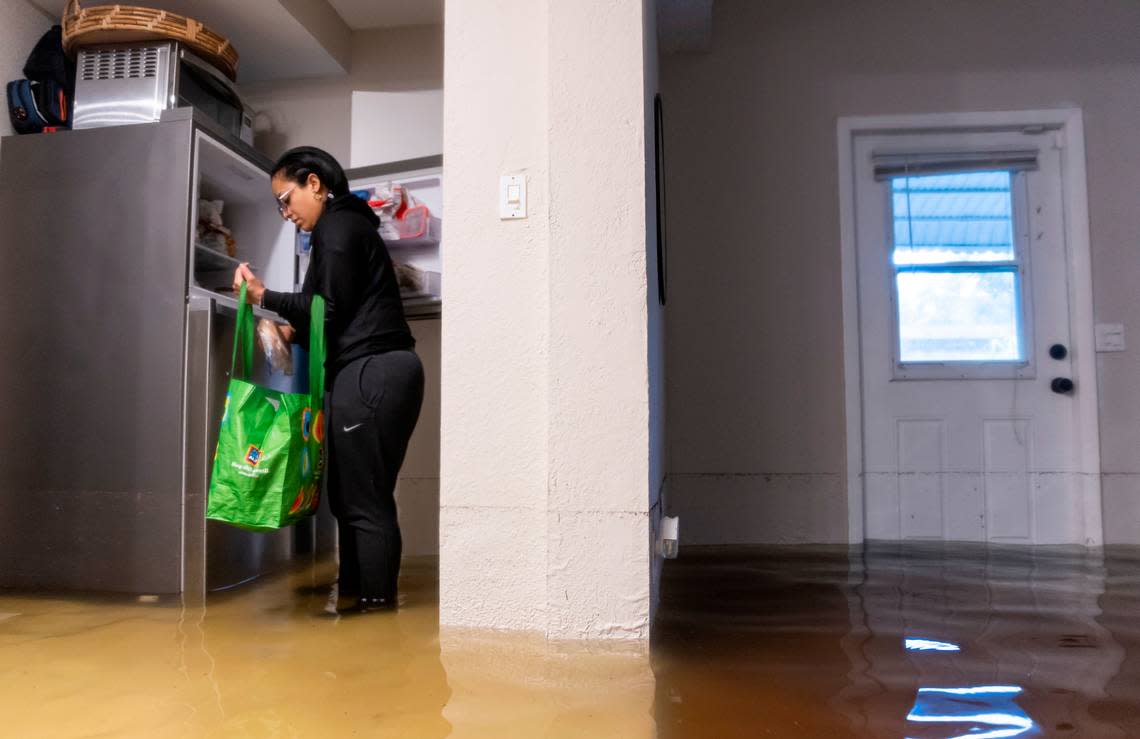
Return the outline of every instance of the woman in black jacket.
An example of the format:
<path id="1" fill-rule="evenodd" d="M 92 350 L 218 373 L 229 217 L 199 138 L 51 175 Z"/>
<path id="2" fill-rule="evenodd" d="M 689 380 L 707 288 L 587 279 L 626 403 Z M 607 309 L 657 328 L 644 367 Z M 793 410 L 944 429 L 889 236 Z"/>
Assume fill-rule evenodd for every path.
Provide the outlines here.
<path id="1" fill-rule="evenodd" d="M 379 219 L 366 202 L 350 193 L 343 169 L 330 154 L 310 146 L 288 150 L 274 165 L 271 185 L 280 215 L 311 234 L 310 264 L 300 293 L 269 291 L 244 263 L 235 274 L 235 290 L 246 281 L 248 301 L 280 314 L 291 326 L 283 330 L 286 339 L 307 347 L 311 298 L 317 293 L 326 300 L 326 392 L 325 409 L 328 499 L 338 522 L 340 555 L 339 594 L 357 597 L 355 611 L 395 609 L 402 545 L 394 496 L 397 476 L 420 411 L 423 394 L 423 372 L 404 313 L 392 261 L 378 231 Z"/>

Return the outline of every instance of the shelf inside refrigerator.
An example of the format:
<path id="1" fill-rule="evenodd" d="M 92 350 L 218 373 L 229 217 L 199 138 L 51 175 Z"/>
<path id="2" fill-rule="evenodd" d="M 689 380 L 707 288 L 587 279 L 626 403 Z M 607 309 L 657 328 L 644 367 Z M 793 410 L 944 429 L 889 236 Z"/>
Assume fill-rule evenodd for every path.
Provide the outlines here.
<path id="1" fill-rule="evenodd" d="M 429 297 L 406 299 L 403 304 L 405 316 L 408 320 L 429 319 L 440 317 L 442 310 L 442 300 L 438 297 L 427 296 Z"/>
<path id="2" fill-rule="evenodd" d="M 228 270 L 232 272 L 239 267 L 243 260 L 229 256 L 201 243 L 195 243 L 195 271 L 209 271 Z M 251 264 L 251 268 L 256 271 L 256 267 Z"/>

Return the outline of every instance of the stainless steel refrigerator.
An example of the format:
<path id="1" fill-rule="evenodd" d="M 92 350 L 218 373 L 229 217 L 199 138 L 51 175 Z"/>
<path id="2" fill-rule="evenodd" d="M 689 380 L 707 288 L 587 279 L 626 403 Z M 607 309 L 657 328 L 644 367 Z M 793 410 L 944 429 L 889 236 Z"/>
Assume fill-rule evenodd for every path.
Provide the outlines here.
<path id="1" fill-rule="evenodd" d="M 309 525 L 257 535 L 204 520 L 208 479 L 229 371 L 235 302 L 225 291 L 237 261 L 251 261 L 270 288 L 292 290 L 299 281 L 294 229 L 278 215 L 268 183 L 269 160 L 187 109 L 167 111 L 161 122 L 5 138 L 0 146 L 0 266 L 6 282 L 0 290 L 0 574 L 0 587 L 198 595 L 243 583 L 311 552 L 332 549 L 335 528 L 325 513 Z M 224 201 L 223 220 L 235 239 L 236 260 L 198 242 L 199 201 Z M 293 376 L 270 372 L 259 351 L 254 380 L 289 391 L 307 387 L 304 355 L 295 348 Z"/>

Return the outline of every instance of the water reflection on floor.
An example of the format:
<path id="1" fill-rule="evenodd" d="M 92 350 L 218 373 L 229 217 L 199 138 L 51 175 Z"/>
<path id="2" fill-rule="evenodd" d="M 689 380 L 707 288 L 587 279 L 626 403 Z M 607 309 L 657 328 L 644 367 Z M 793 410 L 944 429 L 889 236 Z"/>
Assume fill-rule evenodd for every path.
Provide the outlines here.
<path id="1" fill-rule="evenodd" d="M 1024 737 L 1140 737 L 1140 563 L 1128 551 L 1105 557 L 1079 549 L 1027 549 L 912 545 L 872 547 L 849 558 L 847 550 L 760 549 L 690 552 L 668 568 L 652 657 L 657 680 L 655 711 L 659 737 L 911 737 L 921 739 Z"/>
<path id="2" fill-rule="evenodd" d="M 956 547 L 874 547 L 850 557 L 846 549 L 771 548 L 688 551 L 667 566 L 652 651 L 602 644 L 549 644 L 533 637 L 439 630 L 436 563 L 417 559 L 406 564 L 400 612 L 338 618 L 326 612 L 330 564 L 320 562 L 230 593 L 214 595 L 205 609 L 186 609 L 171 601 L 0 593 L 0 735 L 16 737 L 665 737 L 909 737 L 915 739 L 1026 737 L 1140 737 L 1140 561 L 1127 553 L 1106 558 L 1083 550 Z"/>
<path id="3" fill-rule="evenodd" d="M 141 603 L 134 599 L 0 595 L 0 736 L 17 738 L 78 737 L 314 737 L 401 737 L 431 739 L 439 737 L 652 736 L 653 679 L 643 650 L 598 648 L 582 645 L 551 647 L 531 637 L 449 632 L 439 639 L 436 563 L 430 560 L 405 563 L 400 612 L 336 618 L 325 612 L 332 567 L 324 563 L 210 598 L 206 609 L 185 609 L 173 602 Z"/>

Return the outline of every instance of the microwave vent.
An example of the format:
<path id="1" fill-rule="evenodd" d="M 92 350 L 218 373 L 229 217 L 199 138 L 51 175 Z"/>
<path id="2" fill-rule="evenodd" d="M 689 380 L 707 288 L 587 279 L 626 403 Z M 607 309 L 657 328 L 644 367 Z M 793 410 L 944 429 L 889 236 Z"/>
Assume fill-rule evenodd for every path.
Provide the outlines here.
<path id="1" fill-rule="evenodd" d="M 154 78 L 158 76 L 160 56 L 158 47 L 133 47 L 128 48 L 87 51 L 83 54 L 79 76 L 81 80 L 88 81 L 135 79 Z"/>

